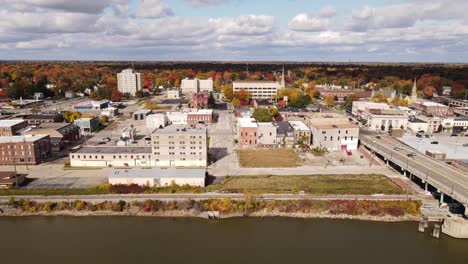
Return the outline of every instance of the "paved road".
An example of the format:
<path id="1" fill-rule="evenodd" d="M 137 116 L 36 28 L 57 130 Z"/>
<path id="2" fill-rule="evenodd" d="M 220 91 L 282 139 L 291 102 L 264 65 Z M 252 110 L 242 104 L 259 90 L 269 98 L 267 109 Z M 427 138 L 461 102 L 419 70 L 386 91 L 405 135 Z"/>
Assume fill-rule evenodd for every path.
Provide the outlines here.
<path id="1" fill-rule="evenodd" d="M 436 160 L 416 150 L 392 137 L 385 135 L 381 135 L 381 139 L 376 139 L 375 134 L 363 132 L 360 138 L 362 144 L 375 151 L 399 166 L 404 170 L 408 171 L 419 178 L 437 188 L 444 193 L 449 195 L 463 204 L 468 205 L 468 174 L 457 169 L 441 161 Z M 417 152 L 416 157 L 407 157 L 410 152 Z M 394 147 L 400 145 L 404 148 L 399 151 L 395 151 Z"/>
<path id="2" fill-rule="evenodd" d="M 28 199 L 40 202 L 50 201 L 54 202 L 80 200 L 91 202 L 114 201 L 124 200 L 129 202 L 132 201 L 142 201 L 150 199 L 156 200 L 181 201 L 189 199 L 198 200 L 230 198 L 231 199 L 244 199 L 245 195 L 232 193 L 227 194 L 217 193 L 204 193 L 202 194 L 125 194 L 117 195 L 113 194 L 109 195 L 75 195 L 65 196 L 61 195 L 57 196 L 42 196 L 38 195 L 20 196 L 16 196 L 16 199 Z M 323 195 L 301 194 L 265 194 L 254 196 L 258 199 L 269 200 L 298 200 L 302 199 L 319 200 L 405 200 L 409 199 L 416 200 L 421 200 L 420 196 L 404 195 Z M 7 202 L 11 197 L 5 196 L 0 196 L 0 202 Z"/>

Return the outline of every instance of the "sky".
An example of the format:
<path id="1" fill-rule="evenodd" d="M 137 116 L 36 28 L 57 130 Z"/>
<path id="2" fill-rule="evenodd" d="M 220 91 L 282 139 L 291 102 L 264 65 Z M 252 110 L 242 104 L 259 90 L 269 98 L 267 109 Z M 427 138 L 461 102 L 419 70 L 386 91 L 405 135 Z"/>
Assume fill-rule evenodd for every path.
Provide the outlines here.
<path id="1" fill-rule="evenodd" d="M 468 0 L 311 0 L 4 0 L 0 0 L 0 60 L 116 60 L 139 61 L 329 61 L 352 62 L 445 62 L 468 63 L 468 16 L 464 15 L 468 7 Z"/>

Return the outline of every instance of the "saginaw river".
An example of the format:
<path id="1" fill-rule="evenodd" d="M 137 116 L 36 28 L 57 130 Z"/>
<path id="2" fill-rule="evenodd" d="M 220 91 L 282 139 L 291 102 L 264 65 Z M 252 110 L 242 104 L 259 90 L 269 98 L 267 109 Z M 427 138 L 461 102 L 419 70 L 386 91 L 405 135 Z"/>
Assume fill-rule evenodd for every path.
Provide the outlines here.
<path id="1" fill-rule="evenodd" d="M 416 222 L 394 223 L 321 219 L 271 218 L 248 218 L 226 219 L 219 222 L 211 222 L 202 219 L 178 218 L 125 217 L 0 217 L 0 264 L 44 263 L 79 264 L 88 263 L 110 264 L 127 263 L 159 263 L 163 264 L 178 263 L 208 264 L 213 263 L 266 263 L 270 264 L 309 263 L 360 263 L 381 264 L 385 263 L 438 264 L 468 264 L 468 241 L 455 239 L 442 235 L 440 239 L 434 239 L 427 233 L 418 233 Z"/>

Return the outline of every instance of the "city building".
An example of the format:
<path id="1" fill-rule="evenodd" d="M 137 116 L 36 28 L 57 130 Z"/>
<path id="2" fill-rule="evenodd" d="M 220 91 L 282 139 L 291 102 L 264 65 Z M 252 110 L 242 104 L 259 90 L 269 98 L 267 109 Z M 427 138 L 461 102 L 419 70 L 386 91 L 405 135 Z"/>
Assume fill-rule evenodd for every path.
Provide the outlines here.
<path id="1" fill-rule="evenodd" d="M 123 94 L 128 94 L 131 96 L 135 96 L 136 92 L 142 90 L 142 80 L 141 73 L 137 73 L 132 69 L 126 69 L 122 71 L 123 72 L 117 74 L 118 88 L 119 91 Z"/>
<path id="2" fill-rule="evenodd" d="M 454 133 L 458 133 L 467 132 L 468 128 L 468 117 L 450 117 L 452 118 L 448 118 L 444 119 L 442 123 L 444 131 L 445 130 L 450 130 Z"/>
<path id="3" fill-rule="evenodd" d="M 208 145 L 206 128 L 195 128 L 179 125 L 180 126 L 175 125 L 155 130 L 151 137 L 152 153 L 155 165 L 161 167 L 207 167 L 207 151 Z"/>
<path id="4" fill-rule="evenodd" d="M 62 150 L 71 144 L 80 140 L 81 134 L 80 136 L 80 131 L 79 127 L 74 124 L 66 123 L 43 123 L 32 129 L 23 133 L 25 135 L 46 135 L 50 136 L 51 152 L 57 152 Z"/>
<path id="5" fill-rule="evenodd" d="M 258 139 L 257 142 L 257 146 L 261 148 L 276 148 L 278 147 L 277 140 L 277 128 L 270 122 L 260 122 L 256 124 L 258 124 L 257 131 L 257 135 Z"/>
<path id="6" fill-rule="evenodd" d="M 300 121 L 289 121 L 290 124 L 294 131 L 294 139 L 296 144 L 300 144 L 302 142 L 303 144 L 310 145 L 311 137 L 311 130 L 304 122 Z"/>
<path id="7" fill-rule="evenodd" d="M 352 89 L 347 90 L 349 89 L 335 88 L 337 89 L 331 88 L 324 88 L 317 86 L 321 96 L 325 98 L 326 97 L 330 96 L 334 97 L 336 101 L 340 102 L 344 102 L 349 96 L 354 95 L 355 99 L 362 98 L 368 98 L 370 97 L 372 92 L 371 91 Z"/>
<path id="8" fill-rule="evenodd" d="M 276 128 L 276 143 L 279 148 L 292 148 L 295 144 L 294 130 L 290 123 L 286 121 L 276 121 L 272 123 Z"/>
<path id="9" fill-rule="evenodd" d="M 132 114 L 132 119 L 136 121 L 141 120 L 146 120 L 147 116 L 151 114 L 152 112 L 153 111 L 146 109 L 142 109 L 144 110 L 139 110 L 133 113 Z"/>
<path id="10" fill-rule="evenodd" d="M 84 146 L 69 154 L 70 160 L 70 166 L 75 167 L 124 167 L 147 166 L 154 166 L 151 155 L 151 147 L 140 147 L 116 146 L 109 147 L 105 146 L 93 147 Z"/>
<path id="11" fill-rule="evenodd" d="M 182 95 L 182 94 L 181 90 L 176 88 L 177 89 L 168 89 L 166 92 L 166 98 L 169 99 L 181 99 Z"/>
<path id="12" fill-rule="evenodd" d="M 440 117 L 436 116 L 419 116 L 419 118 L 428 123 L 428 128 L 427 132 L 442 132 L 443 128 L 442 121 L 443 123 L 444 119 Z"/>
<path id="13" fill-rule="evenodd" d="M 389 131 L 391 128 L 407 130 L 408 118 L 402 111 L 395 109 L 371 109 L 367 117 L 365 125 L 370 129 L 376 131 Z"/>
<path id="14" fill-rule="evenodd" d="M 50 136 L 46 135 L 24 135 L 20 136 L 0 136 L 0 165 L 35 165 L 44 162 L 51 152 Z"/>
<path id="15" fill-rule="evenodd" d="M 425 133 L 426 132 L 428 131 L 428 124 L 426 121 L 416 118 L 410 118 L 408 121 L 407 129 L 416 133 L 421 131 Z"/>
<path id="16" fill-rule="evenodd" d="M 181 81 L 181 87 L 182 93 L 186 95 L 190 95 L 196 93 L 204 92 L 208 92 L 208 93 L 213 91 L 213 82 L 212 78 L 204 79 L 205 80 L 196 78 L 192 79 L 186 78 Z"/>
<path id="17" fill-rule="evenodd" d="M 449 106 L 444 105 L 439 103 L 428 101 L 421 101 L 419 102 L 413 103 L 413 107 L 421 111 L 421 113 L 427 116 L 433 116 L 444 117 L 451 116 L 454 114 L 453 113 Z"/>
<path id="18" fill-rule="evenodd" d="M 358 145 L 359 131 L 359 127 L 356 125 L 348 121 L 335 120 L 334 118 L 330 118 L 326 120 L 315 120 L 311 121 L 311 131 L 312 145 L 318 147 L 325 148 L 331 151 L 339 150 L 343 150 L 350 151 L 357 150 Z"/>
<path id="19" fill-rule="evenodd" d="M 76 93 L 73 91 L 66 91 L 65 94 L 65 98 L 71 99 L 76 97 Z"/>
<path id="20" fill-rule="evenodd" d="M 273 107 L 273 105 L 269 100 L 265 99 L 255 99 L 252 101 L 252 105 L 254 109 L 263 108 L 269 109 L 269 108 Z"/>
<path id="21" fill-rule="evenodd" d="M 74 121 L 74 124 L 80 128 L 81 132 L 86 132 L 90 133 L 98 130 L 99 128 L 99 119 L 96 117 L 92 117 L 94 118 L 81 118 Z"/>
<path id="22" fill-rule="evenodd" d="M 102 100 L 100 101 L 95 101 L 81 102 L 72 104 L 72 108 L 75 110 L 101 110 L 106 108 L 109 107 L 110 100 Z"/>
<path id="23" fill-rule="evenodd" d="M 154 130 L 159 128 L 163 128 L 170 124 L 170 122 L 168 116 L 167 117 L 166 113 L 155 113 L 157 114 L 152 114 L 147 116 L 146 119 L 146 128 L 151 131 L 155 131 Z"/>
<path id="24" fill-rule="evenodd" d="M 378 109 L 382 110 L 386 109 L 390 109 L 390 106 L 386 103 L 377 103 L 369 101 L 354 101 L 352 104 L 352 112 L 351 112 L 353 116 L 358 118 L 367 119 L 368 112 L 372 109 Z"/>
<path id="25" fill-rule="evenodd" d="M 64 122 L 64 119 L 63 114 L 57 113 L 51 113 L 49 114 L 33 114 L 24 116 L 23 119 L 27 121 L 29 125 L 36 125 L 44 123 L 57 123 Z"/>
<path id="26" fill-rule="evenodd" d="M 112 170 L 108 178 L 110 184 L 114 185 L 119 184 L 137 184 L 142 186 L 155 187 L 167 187 L 175 184 L 179 186 L 187 185 L 194 186 L 205 187 L 206 169 L 165 169 L 155 168 L 153 169 L 134 169 L 128 170 L 120 169 Z"/>
<path id="27" fill-rule="evenodd" d="M 211 124 L 213 121 L 213 110 L 211 109 L 201 109 L 199 110 L 187 113 L 187 124 L 192 125 L 194 125 L 200 123 Z"/>
<path id="28" fill-rule="evenodd" d="M 451 99 L 449 102 L 449 107 L 451 107 L 452 108 L 455 115 L 458 116 L 463 116 L 468 117 L 468 100 L 461 100 Z"/>
<path id="29" fill-rule="evenodd" d="M 118 115 L 119 113 L 118 108 L 114 107 L 110 107 L 106 108 L 101 111 L 101 115 L 104 116 L 108 116 L 106 117 L 112 118 Z"/>
<path id="30" fill-rule="evenodd" d="M 27 127 L 28 125 L 27 121 L 19 119 L 8 119 L 4 120 L 0 120 L 0 136 L 12 136 L 20 134 L 18 132 L 23 129 Z"/>
<path id="31" fill-rule="evenodd" d="M 202 108 L 206 107 L 208 103 L 209 95 L 209 94 L 205 92 L 203 93 L 196 93 L 192 94 L 192 97 L 188 103 L 189 107 L 194 108 Z"/>
<path id="32" fill-rule="evenodd" d="M 233 91 L 236 92 L 243 90 L 250 92 L 252 99 L 261 99 L 272 100 L 276 97 L 278 93 L 282 88 L 281 84 L 277 82 L 273 81 L 233 81 Z"/>
<path id="33" fill-rule="evenodd" d="M 257 124 L 255 119 L 253 118 L 248 117 L 245 117 L 241 118 L 237 118 L 237 131 L 238 143 L 240 148 L 255 148 L 259 145 L 257 145 L 257 140 L 258 124 Z"/>

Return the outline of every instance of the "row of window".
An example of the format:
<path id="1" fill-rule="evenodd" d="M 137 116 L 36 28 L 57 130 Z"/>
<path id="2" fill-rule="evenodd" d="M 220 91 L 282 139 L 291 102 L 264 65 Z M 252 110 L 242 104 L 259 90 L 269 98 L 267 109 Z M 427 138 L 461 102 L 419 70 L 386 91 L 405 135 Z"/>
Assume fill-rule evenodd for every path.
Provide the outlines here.
<path id="1" fill-rule="evenodd" d="M 185 136 L 180 136 L 177 138 L 181 139 L 185 139 L 187 137 Z M 196 136 L 190 136 L 190 139 L 196 139 Z M 172 136 L 168 136 L 169 139 L 173 139 L 176 137 Z M 154 136 L 154 138 L 158 139 L 161 137 L 159 136 Z M 204 136 L 199 136 L 200 139 L 204 138 L 202 137 Z"/>
<path id="2" fill-rule="evenodd" d="M 326 134 L 326 133 L 325 129 L 323 132 L 322 130 L 322 134 Z M 341 134 L 341 130 L 338 130 L 338 134 Z M 345 130 L 345 134 L 348 134 L 348 130 Z"/>
<path id="3" fill-rule="evenodd" d="M 340 141 L 341 139 L 341 138 L 339 135 L 337 138 L 337 141 Z M 324 136 L 324 141 L 327 141 L 327 136 Z M 333 136 L 330 136 L 330 141 L 333 141 Z M 345 135 L 344 140 L 348 140 L 348 137 L 346 136 Z M 350 140 L 353 140 L 354 137 L 352 136 L 351 135 Z"/>
<path id="4" fill-rule="evenodd" d="M 184 152 L 179 152 L 178 156 L 179 155 L 197 155 L 197 153 L 195 152 L 191 152 L 188 154 L 187 154 Z M 176 155 L 176 153 L 174 152 L 169 152 L 169 155 Z M 155 155 L 160 155 L 160 152 L 154 152 Z M 199 152 L 199 155 L 203 155 L 203 153 L 201 152 Z"/>
<path id="5" fill-rule="evenodd" d="M 179 147 L 179 149 L 186 149 L 186 147 Z M 190 147 L 190 149 L 197 149 L 197 147 Z M 158 146 L 156 147 L 153 148 L 155 149 L 160 149 L 160 147 Z M 169 147 L 169 149 L 175 149 L 175 147 Z M 200 150 L 204 148 L 200 147 L 199 147 Z"/>
<path id="6" fill-rule="evenodd" d="M 76 155 L 77 157 L 77 159 L 93 159 L 93 155 Z M 128 155 L 114 155 L 113 158 L 114 159 L 122 159 L 123 156 L 125 160 L 126 159 L 128 158 Z M 133 156 L 135 155 L 130 155 L 131 160 L 132 159 L 135 157 L 136 159 L 140 159 L 140 155 Z M 98 155 L 94 155 L 94 159 L 98 159 L 99 156 Z M 99 157 L 103 160 L 104 159 L 104 155 L 102 155 Z M 143 155 L 142 154 L 141 159 L 145 159 L 145 155 Z M 71 158 L 75 158 L 75 155 L 71 155 Z M 149 154 L 147 157 L 150 158 L 151 158 Z"/>

